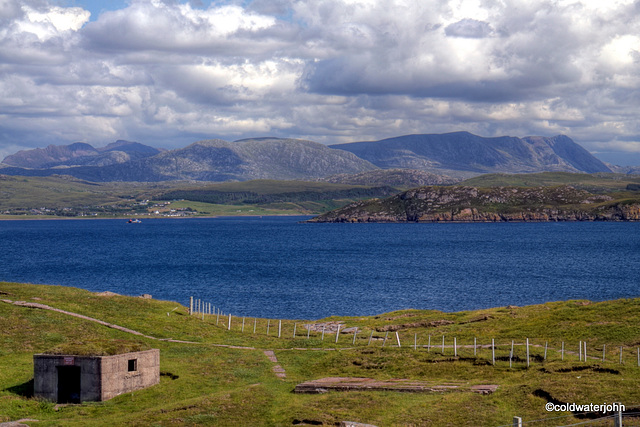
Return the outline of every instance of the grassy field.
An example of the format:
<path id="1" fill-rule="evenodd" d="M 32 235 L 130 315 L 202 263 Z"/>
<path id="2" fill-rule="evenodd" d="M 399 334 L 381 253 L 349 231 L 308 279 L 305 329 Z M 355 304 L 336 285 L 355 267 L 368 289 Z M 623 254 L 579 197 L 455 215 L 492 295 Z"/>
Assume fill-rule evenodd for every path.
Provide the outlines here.
<path id="1" fill-rule="evenodd" d="M 545 172 L 543 173 L 521 174 L 487 174 L 465 180 L 457 185 L 463 185 L 479 187 L 516 186 L 527 187 L 568 185 L 594 193 L 606 193 L 616 191 L 624 191 L 629 184 L 637 186 L 640 182 L 640 175 L 631 175 L 608 173 L 580 174 L 576 173 L 554 172 Z"/>
<path id="2" fill-rule="evenodd" d="M 228 316 L 189 316 L 187 308 L 177 303 L 122 296 L 104 296 L 68 287 L 0 283 L 0 299 L 36 302 L 127 327 L 157 338 L 173 338 L 193 343 L 177 343 L 143 338 L 64 314 L 0 302 L 0 422 L 29 418 L 33 426 L 206 425 L 274 425 L 314 424 L 333 425 L 345 419 L 377 425 L 489 426 L 510 425 L 513 415 L 527 420 L 548 419 L 535 424 L 540 426 L 565 425 L 586 421 L 579 414 L 545 412 L 544 405 L 548 401 L 584 404 L 621 402 L 629 408 L 640 404 L 640 376 L 636 353 L 640 342 L 640 298 L 604 302 L 570 301 L 523 307 L 506 307 L 455 313 L 419 310 L 406 310 L 370 317 L 334 317 L 315 322 L 342 321 L 345 327 L 359 327 L 354 344 L 353 333 L 341 335 L 337 344 L 334 333 L 311 332 L 308 340 L 302 320 L 281 320 L 281 338 L 277 337 L 279 319 L 258 319 L 246 318 L 243 333 L 241 317 L 232 317 L 231 330 L 227 330 Z M 80 346 L 98 350 L 107 347 L 153 347 L 161 350 L 161 384 L 148 389 L 125 394 L 105 402 L 61 406 L 33 398 L 33 354 L 57 348 L 72 348 Z M 434 383 L 499 384 L 497 392 L 486 396 L 468 392 L 423 394 L 369 391 L 333 392 L 315 395 L 292 394 L 296 383 L 331 376 L 426 380 Z M 263 350 L 273 350 L 287 377 L 277 378 Z M 578 358 L 578 341 L 586 341 L 590 358 L 586 363 Z M 531 342 L 530 368 L 526 364 L 525 338 Z M 508 365 L 511 340 L 516 342 L 512 367 Z M 490 346 L 492 338 L 496 341 L 495 367 Z M 640 419 L 629 419 L 625 425 L 639 425 Z M 623 349 L 623 364 L 619 363 L 620 345 Z M 397 348 L 396 331 L 403 346 Z M 474 356 L 474 338 L 479 346 Z M 250 348 L 228 348 L 225 344 Z M 601 361 L 604 344 L 606 361 Z M 545 342 L 549 348 L 544 361 Z M 418 349 L 412 347 L 417 336 Z"/>
<path id="3" fill-rule="evenodd" d="M 258 180 L 243 182 L 213 183 L 205 182 L 170 182 L 148 183 L 128 182 L 94 183 L 65 176 L 39 177 L 15 177 L 0 175 L 0 219 L 26 219 L 48 217 L 74 216 L 80 213 L 90 216 L 95 213 L 100 217 L 121 217 L 133 214 L 141 215 L 158 210 L 152 206 L 157 202 L 173 201 L 174 205 L 161 211 L 190 207 L 197 211 L 196 215 L 214 216 L 225 215 L 305 215 L 324 212 L 341 207 L 364 196 L 358 194 L 388 195 L 393 193 L 393 189 L 373 190 L 367 186 L 297 181 Z M 211 203 L 207 199 L 201 200 L 207 193 L 224 194 L 227 200 Z M 29 210 L 47 208 L 46 215 L 35 215 Z M 148 208 L 142 207 L 139 202 L 150 199 Z M 197 195 L 201 198 L 188 199 L 185 194 Z M 253 202 L 246 198 L 260 200 Z M 177 201 L 173 199 L 186 199 Z"/>

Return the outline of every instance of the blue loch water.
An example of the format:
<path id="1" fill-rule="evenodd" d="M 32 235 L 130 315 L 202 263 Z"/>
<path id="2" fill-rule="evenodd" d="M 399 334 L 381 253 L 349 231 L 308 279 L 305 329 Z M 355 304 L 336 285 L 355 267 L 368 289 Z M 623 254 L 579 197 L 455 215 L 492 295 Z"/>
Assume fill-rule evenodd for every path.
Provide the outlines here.
<path id="1" fill-rule="evenodd" d="M 129 224 L 124 220 L 0 221 L 0 281 L 52 284 L 78 287 L 93 291 L 110 291 L 127 295 L 152 294 L 154 298 L 173 300 L 187 305 L 190 296 L 203 299 L 231 314 L 262 317 L 315 319 L 331 315 L 371 315 L 404 308 L 432 309 L 453 311 L 509 305 L 522 305 L 569 299 L 604 300 L 640 296 L 640 223 L 396 224 L 300 224 L 306 217 L 264 217 L 259 218 L 171 219 L 148 219 L 139 224 Z"/>

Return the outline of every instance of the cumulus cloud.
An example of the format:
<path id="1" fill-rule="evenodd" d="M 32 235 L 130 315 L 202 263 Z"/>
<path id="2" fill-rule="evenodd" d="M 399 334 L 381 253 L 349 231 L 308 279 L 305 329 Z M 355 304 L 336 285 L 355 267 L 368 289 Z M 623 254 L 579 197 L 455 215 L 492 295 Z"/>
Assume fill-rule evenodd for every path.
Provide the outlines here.
<path id="1" fill-rule="evenodd" d="M 8 147 L 26 147 L 82 140 L 99 145 L 123 138 L 172 148 L 202 138 L 236 138 L 268 135 L 305 138 L 328 143 L 382 138 L 404 134 L 466 130 L 486 136 L 565 133 L 592 150 L 640 151 L 640 129 L 635 112 L 640 108 L 640 2 L 629 0 L 533 0 L 444 0 L 317 0 L 229 1 L 225 2 L 133 0 L 119 10 L 106 11 L 90 17 L 81 0 L 66 8 L 51 0 L 0 0 L 0 124 L 5 152 Z"/>
<path id="2" fill-rule="evenodd" d="M 471 38 L 484 38 L 490 36 L 493 31 L 492 27 L 488 23 L 468 18 L 466 18 L 449 25 L 445 29 L 445 33 L 447 36 Z"/>

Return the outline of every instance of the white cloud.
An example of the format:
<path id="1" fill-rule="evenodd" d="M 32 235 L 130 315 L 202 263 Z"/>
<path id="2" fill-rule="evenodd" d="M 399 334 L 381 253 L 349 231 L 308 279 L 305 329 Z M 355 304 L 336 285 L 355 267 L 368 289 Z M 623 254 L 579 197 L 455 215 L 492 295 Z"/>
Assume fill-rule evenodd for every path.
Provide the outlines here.
<path id="1" fill-rule="evenodd" d="M 24 15 L 22 19 L 15 21 L 16 33 L 30 33 L 36 35 L 40 41 L 45 41 L 53 37 L 60 36 L 62 32 L 71 31 L 78 31 L 89 20 L 90 14 L 89 12 L 77 7 L 70 8 L 52 7 L 44 11 L 36 10 L 28 6 L 22 6 L 22 10 Z"/>
<path id="2" fill-rule="evenodd" d="M 275 18 L 248 12 L 238 6 L 229 5 L 205 10 L 195 9 L 188 4 L 170 3 L 154 0 L 136 0 L 126 9 L 102 13 L 99 20 L 88 25 L 86 32 L 90 48 L 120 51 L 156 50 L 163 51 L 185 50 L 211 53 L 217 50 L 229 50 L 228 44 L 242 50 L 242 45 L 229 38 L 234 35 L 241 40 L 249 34 L 267 29 L 275 24 Z"/>
<path id="3" fill-rule="evenodd" d="M 614 149 L 640 150 L 634 142 L 640 130 L 635 112 L 640 109 L 640 5 L 637 1 L 525 0 L 291 0 L 213 3 L 206 8 L 187 1 L 133 0 L 125 9 L 103 12 L 91 23 L 88 12 L 79 7 L 62 8 L 52 0 L 24 0 L 18 5 L 10 0 L 0 0 L 0 123 L 6 148 L 83 140 L 96 143 L 124 137 L 172 147 L 205 137 L 235 138 L 266 135 L 301 137 L 328 143 L 380 138 L 405 134 L 466 130 L 486 136 L 566 133 L 588 148 L 600 148 L 610 140 Z"/>

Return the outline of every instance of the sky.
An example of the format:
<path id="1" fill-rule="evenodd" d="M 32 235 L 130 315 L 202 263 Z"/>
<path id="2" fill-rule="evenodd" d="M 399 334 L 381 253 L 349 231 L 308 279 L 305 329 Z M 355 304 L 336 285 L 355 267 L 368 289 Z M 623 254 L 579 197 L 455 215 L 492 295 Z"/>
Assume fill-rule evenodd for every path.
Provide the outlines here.
<path id="1" fill-rule="evenodd" d="M 99 147 L 122 138 L 168 149 L 182 147 L 199 140 L 218 138 L 230 141 L 244 138 L 269 136 L 306 139 L 327 144 L 372 140 L 408 134 L 466 131 L 483 136 L 550 136 L 565 134 L 603 160 L 622 165 L 640 165 L 640 0 L 201 0 L 0 0 L 0 159 L 19 150 L 80 141 Z"/>

